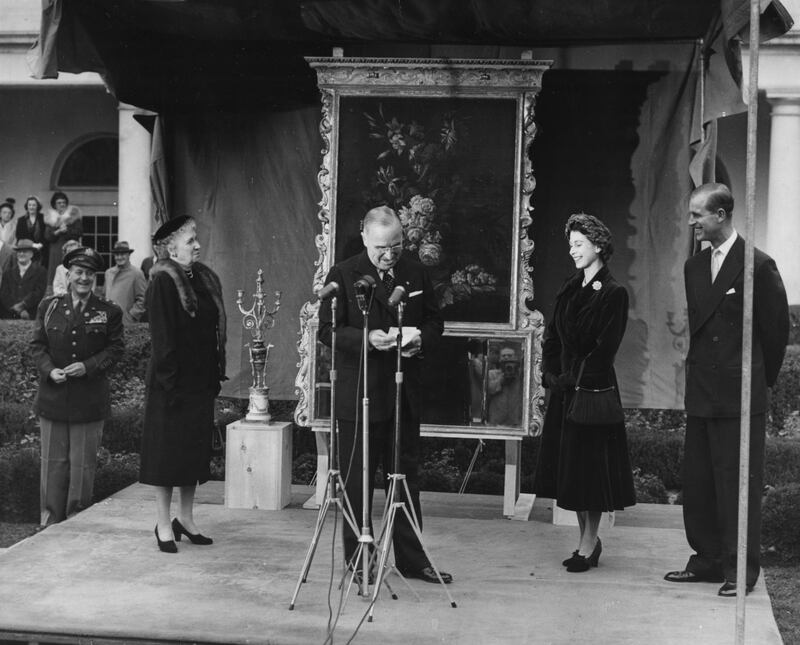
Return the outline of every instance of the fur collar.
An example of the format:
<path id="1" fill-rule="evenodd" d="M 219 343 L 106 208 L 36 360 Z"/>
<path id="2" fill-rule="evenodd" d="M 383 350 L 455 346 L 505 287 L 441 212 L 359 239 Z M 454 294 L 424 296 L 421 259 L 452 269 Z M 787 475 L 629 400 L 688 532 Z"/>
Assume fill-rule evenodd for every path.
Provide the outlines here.
<path id="1" fill-rule="evenodd" d="M 197 262 L 192 265 L 192 269 L 198 276 L 210 294 L 218 310 L 217 334 L 220 375 L 220 380 L 227 380 L 226 373 L 226 355 L 225 351 L 227 323 L 220 279 L 214 271 L 204 264 Z M 165 273 L 171 277 L 177 289 L 182 308 L 186 311 L 189 316 L 194 317 L 197 311 L 197 297 L 185 272 L 181 266 L 171 259 L 167 258 L 156 261 L 150 271 L 150 278 L 159 273 Z"/>

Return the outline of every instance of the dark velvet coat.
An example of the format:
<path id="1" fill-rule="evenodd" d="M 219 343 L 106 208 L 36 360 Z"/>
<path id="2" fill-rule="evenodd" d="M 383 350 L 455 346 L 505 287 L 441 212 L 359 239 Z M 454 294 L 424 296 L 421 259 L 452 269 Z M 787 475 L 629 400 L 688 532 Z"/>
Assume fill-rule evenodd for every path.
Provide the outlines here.
<path id="1" fill-rule="evenodd" d="M 152 352 L 146 378 L 146 399 L 141 454 L 140 482 L 160 486 L 189 486 L 208 481 L 215 398 L 225 377 L 225 316 L 219 279 L 211 269 L 199 263 L 194 263 L 192 279 L 173 260 L 161 260 L 153 266 L 146 295 L 152 343 Z"/>
<path id="2" fill-rule="evenodd" d="M 363 388 L 357 391 L 362 341 L 363 317 L 358 305 L 353 284 L 364 275 L 371 275 L 376 282 L 374 300 L 368 315 L 368 330 L 381 329 L 385 331 L 398 324 L 396 308 L 389 306 L 387 293 L 376 269 L 365 251 L 332 267 L 326 279 L 326 284 L 334 280 L 344 291 L 337 306 L 337 369 L 336 418 L 354 421 L 359 413 Z M 424 352 L 434 346 L 443 333 L 443 323 L 429 274 L 423 265 L 402 255 L 394 267 L 395 285 L 405 286 L 407 294 L 416 294 L 407 300 L 402 325 L 420 328 L 422 340 L 422 352 L 413 357 L 402 359 L 403 379 L 403 392 L 416 421 L 420 419 L 422 398 L 420 391 Z M 370 422 L 376 422 L 391 418 L 394 414 L 396 351 L 373 351 L 368 352 L 368 395 L 370 399 Z M 320 310 L 319 340 L 327 345 L 331 345 L 331 301 L 325 301 Z"/>
<path id="3" fill-rule="evenodd" d="M 45 236 L 45 232 L 46 226 L 44 222 L 44 216 L 40 211 L 36 217 L 33 225 L 31 225 L 27 213 L 23 213 L 21 217 L 18 218 L 16 226 L 16 240 L 28 239 L 32 241 L 43 245 L 34 257 L 46 268 L 49 260 L 49 244 Z"/>
<path id="4" fill-rule="evenodd" d="M 706 249 L 687 260 L 684 269 L 690 331 L 690 346 L 686 361 L 686 384 L 685 405 L 687 414 L 702 417 L 740 417 L 743 316 L 744 264 L 744 240 L 738 235 L 719 271 L 715 282 L 711 282 L 711 249 Z M 754 256 L 752 373 L 751 414 L 765 413 L 767 406 L 767 388 L 774 385 L 784 357 L 790 326 L 786 292 L 774 261 L 759 249 L 755 249 Z"/>
<path id="5" fill-rule="evenodd" d="M 19 316 L 10 308 L 16 304 L 22 302 L 31 319 L 35 316 L 37 309 L 45 294 L 47 277 L 46 270 L 36 262 L 31 263 L 24 275 L 20 277 L 18 262 L 15 259 L 4 273 L 2 282 L 0 286 L 0 317 L 7 318 L 15 318 Z"/>
<path id="6" fill-rule="evenodd" d="M 614 368 L 614 359 L 626 329 L 629 301 L 627 291 L 613 279 L 607 267 L 603 267 L 586 286 L 582 287 L 583 271 L 579 272 L 565 282 L 557 295 L 553 316 L 547 327 L 543 344 L 542 362 L 543 380 L 547 384 L 550 379 L 548 375 L 561 376 L 564 382 L 571 382 L 573 386 L 551 390 L 543 427 L 542 442 L 533 491 L 544 497 L 557 498 L 559 507 L 579 511 L 613 511 L 635 504 L 635 498 L 624 424 L 589 426 L 575 426 L 566 419 L 565 412 L 572 395 L 581 364 L 585 359 L 585 366 L 580 384 L 589 388 L 602 388 L 617 384 Z"/>
<path id="7" fill-rule="evenodd" d="M 81 316 L 76 316 L 72 304 L 71 292 L 43 300 L 38 308 L 32 344 L 40 381 L 35 407 L 39 415 L 51 420 L 79 423 L 103 420 L 109 415 L 110 397 L 107 371 L 122 355 L 124 347 L 122 313 L 119 307 L 101 297 L 91 295 Z M 76 378 L 68 378 L 65 383 L 57 384 L 48 377 L 53 369 L 62 368 L 77 361 L 85 363 L 86 375 Z"/>

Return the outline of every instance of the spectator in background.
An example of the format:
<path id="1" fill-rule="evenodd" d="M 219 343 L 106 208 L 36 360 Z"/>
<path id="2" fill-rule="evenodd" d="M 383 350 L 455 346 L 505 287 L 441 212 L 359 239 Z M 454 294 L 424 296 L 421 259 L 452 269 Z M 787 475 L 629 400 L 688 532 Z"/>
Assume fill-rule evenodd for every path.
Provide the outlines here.
<path id="1" fill-rule="evenodd" d="M 2 283 L 0 287 L 0 317 L 18 319 L 32 319 L 40 302 L 44 295 L 46 286 L 46 270 L 33 260 L 35 249 L 34 244 L 31 240 L 23 239 L 13 248 L 16 252 L 16 262 L 4 273 Z"/>
<path id="2" fill-rule="evenodd" d="M 8 273 L 13 269 L 15 262 L 15 253 L 14 248 L 10 246 L 6 243 L 0 240 L 0 286 L 2 286 L 3 275 Z"/>
<path id="3" fill-rule="evenodd" d="M 44 526 L 61 521 L 89 506 L 92 500 L 97 453 L 104 423 L 110 407 L 109 383 L 106 375 L 109 368 L 124 353 L 122 315 L 119 307 L 93 294 L 96 272 L 103 269 L 102 259 L 94 249 L 79 246 L 64 257 L 63 264 L 68 270 L 69 287 L 67 293 L 44 300 L 38 308 L 35 331 L 31 342 L 39 374 L 40 383 L 35 405 L 41 427 L 41 522 Z"/>
<path id="4" fill-rule="evenodd" d="M 52 285 L 53 295 L 62 295 L 68 292 L 68 269 L 61 263 L 56 269 Z M 80 243 L 76 240 L 69 240 L 62 245 L 62 254 L 64 258 L 68 253 L 76 248 L 80 247 Z"/>
<path id="5" fill-rule="evenodd" d="M 149 280 L 150 271 L 154 263 L 161 259 L 168 258 L 168 253 L 162 243 L 153 239 L 152 242 L 152 246 L 153 254 L 144 259 L 141 264 L 141 270 L 145 278 Z"/>
<path id="6" fill-rule="evenodd" d="M 45 236 L 45 232 L 46 228 L 40 200 L 34 196 L 29 196 L 26 200 L 25 208 L 26 212 L 17 222 L 16 227 L 16 240 L 32 240 L 36 253 L 33 260 L 40 262 L 43 266 L 47 267 L 48 258 L 48 246 Z"/>
<path id="7" fill-rule="evenodd" d="M 47 284 L 52 284 L 56 268 L 61 262 L 63 244 L 70 239 L 80 241 L 82 233 L 81 211 L 75 206 L 70 207 L 67 195 L 63 192 L 58 191 L 53 194 L 50 202 L 52 209 L 48 211 L 44 218 L 45 226 L 45 238 L 49 244 L 49 250 Z"/>
<path id="8" fill-rule="evenodd" d="M 16 222 L 14 222 L 15 214 L 15 200 L 9 196 L 0 206 L 0 242 L 2 242 L 10 248 L 16 244 Z"/>
<path id="9" fill-rule="evenodd" d="M 110 300 L 121 307 L 123 314 L 123 324 L 129 324 L 140 321 L 145 309 L 145 295 L 147 284 L 143 272 L 130 264 L 130 254 L 134 251 L 126 241 L 118 241 L 111 250 L 116 265 L 106 270 L 104 285 L 106 299 Z"/>
<path id="10" fill-rule="evenodd" d="M 2 275 L 13 265 L 15 256 L 14 248 L 16 241 L 16 222 L 14 222 L 14 208 L 15 200 L 12 198 L 7 198 L 0 206 L 0 285 L 2 282 Z"/>
<path id="11" fill-rule="evenodd" d="M 523 381 L 520 368 L 520 358 L 518 353 L 519 347 L 505 346 L 500 349 L 499 360 L 499 377 L 496 391 L 492 393 L 488 408 L 488 421 L 490 425 L 518 426 L 522 423 Z"/>

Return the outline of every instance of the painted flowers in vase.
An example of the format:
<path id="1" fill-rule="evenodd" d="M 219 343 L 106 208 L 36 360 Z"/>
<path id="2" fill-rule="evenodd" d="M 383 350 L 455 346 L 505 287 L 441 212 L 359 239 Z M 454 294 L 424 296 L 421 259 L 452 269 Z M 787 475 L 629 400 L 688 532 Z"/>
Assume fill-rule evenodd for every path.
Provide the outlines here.
<path id="1" fill-rule="evenodd" d="M 453 236 L 453 226 L 459 224 L 458 199 L 463 189 L 458 156 L 465 129 L 454 111 L 439 114 L 438 127 L 427 129 L 415 119 L 401 121 L 395 116 L 387 118 L 380 103 L 377 115 L 364 113 L 370 131 L 369 138 L 384 141 L 385 147 L 377 156 L 371 200 L 386 203 L 398 213 L 402 225 L 404 252 L 416 255 L 421 262 L 430 268 L 440 306 L 445 307 L 459 301 L 467 301 L 479 294 L 495 292 L 497 279 L 460 250 L 446 244 Z"/>

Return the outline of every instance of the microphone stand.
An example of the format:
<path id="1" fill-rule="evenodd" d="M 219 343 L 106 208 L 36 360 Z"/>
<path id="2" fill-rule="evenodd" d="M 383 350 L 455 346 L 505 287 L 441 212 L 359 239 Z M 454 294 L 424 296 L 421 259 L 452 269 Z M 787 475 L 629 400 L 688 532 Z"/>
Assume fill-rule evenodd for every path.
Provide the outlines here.
<path id="1" fill-rule="evenodd" d="M 401 300 L 397 305 L 398 330 L 396 358 L 395 391 L 394 445 L 393 458 L 393 473 L 388 476 L 390 482 L 386 500 L 380 534 L 378 540 L 380 553 L 368 622 L 372 622 L 374 608 L 387 565 L 388 555 L 391 548 L 397 513 L 402 510 L 406 517 L 448 598 L 453 609 L 457 607 L 441 575 L 423 541 L 421 530 L 405 475 L 400 470 L 401 422 L 403 371 L 402 373 L 403 317 L 405 303 Z M 417 594 L 398 570 L 395 563 L 392 568 L 419 599 Z M 404 500 L 399 497 L 404 494 Z"/>
<path id="2" fill-rule="evenodd" d="M 362 377 L 363 381 L 362 420 L 362 525 L 357 548 L 349 564 L 352 570 L 348 590 L 356 576 L 360 565 L 359 595 L 366 599 L 369 594 L 369 572 L 371 561 L 371 546 L 374 542 L 370 526 L 370 513 L 369 450 L 369 408 L 368 385 L 368 352 L 369 348 L 368 333 L 368 315 L 373 295 L 370 290 L 369 300 L 364 293 L 357 293 L 356 298 L 363 317 L 362 334 Z"/>
<path id="3" fill-rule="evenodd" d="M 330 380 L 331 384 L 330 407 L 330 426 L 329 430 L 330 438 L 330 466 L 328 471 L 326 489 L 326 497 L 319 510 L 313 535 L 307 551 L 301 572 L 290 603 L 289 610 L 293 610 L 301 585 L 307 581 L 307 577 L 325 521 L 329 507 L 333 504 L 335 508 L 341 510 L 343 518 L 350 526 L 354 533 L 358 533 L 358 527 L 354 518 L 353 510 L 345 489 L 339 468 L 338 441 L 337 435 L 338 431 L 335 414 L 336 406 L 337 371 L 336 366 L 336 343 L 337 335 L 336 326 L 337 296 L 333 295 L 331 302 L 332 327 Z"/>

